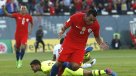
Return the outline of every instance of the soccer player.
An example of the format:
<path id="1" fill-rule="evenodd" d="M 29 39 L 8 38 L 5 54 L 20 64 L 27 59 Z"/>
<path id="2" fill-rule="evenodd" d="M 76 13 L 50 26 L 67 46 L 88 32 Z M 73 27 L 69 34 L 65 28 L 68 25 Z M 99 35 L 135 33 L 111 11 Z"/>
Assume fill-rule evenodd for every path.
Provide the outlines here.
<path id="1" fill-rule="evenodd" d="M 84 58 L 83 63 L 81 67 L 84 68 L 89 68 L 93 66 L 96 62 L 96 61 L 95 57 L 94 59 L 92 59 L 91 63 L 87 64 L 89 63 L 85 63 L 87 62 L 91 59 L 90 54 L 90 53 L 93 49 L 93 47 L 87 47 L 85 50 Z M 57 60 L 59 55 L 59 51 L 64 40 L 64 38 L 61 38 L 60 41 L 60 43 L 54 46 L 53 55 L 53 59 L 51 60 L 56 61 Z"/>
<path id="2" fill-rule="evenodd" d="M 11 14 L 7 12 L 6 8 L 7 7 L 3 6 L 3 10 L 6 15 L 12 18 L 15 18 L 16 22 L 16 26 L 15 37 L 15 46 L 16 58 L 17 62 L 16 60 L 17 68 L 20 68 L 22 65 L 22 60 L 24 56 L 26 48 L 27 41 L 28 37 L 28 34 L 30 35 L 32 31 L 33 27 L 33 23 L 32 16 L 28 14 L 27 7 L 23 5 L 22 5 L 20 9 L 20 12 Z M 31 23 L 30 28 L 28 33 L 28 28 L 29 23 Z"/>
<path id="3" fill-rule="evenodd" d="M 100 46 L 103 49 L 107 49 L 109 48 L 107 44 L 103 41 L 102 40 L 99 34 L 100 28 L 100 26 L 97 19 L 96 18 L 97 14 L 96 10 L 92 8 L 93 9 L 89 9 L 88 12 L 84 13 L 80 12 L 73 15 L 66 21 L 64 26 L 62 27 L 60 32 L 59 34 L 60 38 L 66 30 L 66 29 L 70 27 L 69 31 L 67 32 L 66 36 L 59 53 L 61 53 L 58 55 L 60 55 L 56 63 L 52 68 L 51 73 L 51 75 L 49 76 L 56 76 L 57 73 L 60 73 L 57 75 L 61 76 L 61 75 L 63 72 L 64 68 L 62 68 L 63 63 L 65 62 L 69 62 L 68 68 L 74 71 L 76 71 L 80 66 L 83 61 L 84 53 L 84 51 L 88 37 L 90 33 L 93 33 L 94 36 L 96 41 Z"/>
<path id="4" fill-rule="evenodd" d="M 43 39 L 43 35 L 44 35 L 42 26 L 40 25 L 38 30 L 36 32 L 36 38 L 35 51 L 37 54 L 37 48 L 38 50 L 39 43 L 41 43 L 43 47 L 43 52 L 45 52 L 45 45 Z"/>
<path id="5" fill-rule="evenodd" d="M 62 76 L 104 76 L 102 75 L 106 76 L 104 75 L 112 76 L 116 76 L 116 73 L 111 70 L 112 69 L 98 70 L 87 70 L 80 68 L 76 71 L 73 71 L 67 68 L 66 68 L 63 73 Z M 36 60 L 33 60 L 30 64 L 31 67 L 34 72 L 35 73 L 39 71 L 41 71 L 46 74 L 49 75 L 52 67 L 55 63 L 55 61 L 49 60 L 41 62 L 39 60 L 35 59 Z"/>
<path id="6" fill-rule="evenodd" d="M 92 59 L 91 63 L 87 64 L 89 63 L 85 63 L 87 62 L 91 59 L 90 54 L 90 53 L 93 49 L 93 47 L 87 47 L 85 50 L 84 58 L 83 63 L 81 67 L 84 68 L 88 68 L 92 67 L 92 64 L 93 66 L 96 62 L 96 61 L 95 57 L 94 59 Z M 59 51 L 64 40 L 64 38 L 61 38 L 60 41 L 60 43 L 54 46 L 53 53 L 53 61 L 56 61 L 57 60 L 59 55 Z"/>
<path id="7" fill-rule="evenodd" d="M 61 38 L 60 41 L 60 43 L 54 46 L 53 53 L 53 61 L 56 61 L 57 60 L 59 55 L 59 51 L 64 40 L 64 38 Z"/>

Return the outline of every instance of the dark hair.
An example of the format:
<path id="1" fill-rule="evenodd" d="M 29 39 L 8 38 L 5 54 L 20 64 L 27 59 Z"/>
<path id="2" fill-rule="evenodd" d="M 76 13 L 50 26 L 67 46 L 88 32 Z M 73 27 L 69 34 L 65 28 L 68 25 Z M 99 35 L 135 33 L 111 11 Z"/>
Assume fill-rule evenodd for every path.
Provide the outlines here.
<path id="1" fill-rule="evenodd" d="M 30 65 L 35 64 L 37 64 L 41 65 L 41 62 L 38 60 L 37 59 L 33 60 L 30 64 Z"/>
<path id="2" fill-rule="evenodd" d="M 95 18 L 97 16 L 97 12 L 95 8 L 94 7 L 90 7 L 90 8 L 87 13 L 87 15 L 88 17 L 91 13 Z"/>
<path id="3" fill-rule="evenodd" d="M 65 38 L 61 38 L 60 43 L 61 45 L 63 43 L 64 39 Z"/>

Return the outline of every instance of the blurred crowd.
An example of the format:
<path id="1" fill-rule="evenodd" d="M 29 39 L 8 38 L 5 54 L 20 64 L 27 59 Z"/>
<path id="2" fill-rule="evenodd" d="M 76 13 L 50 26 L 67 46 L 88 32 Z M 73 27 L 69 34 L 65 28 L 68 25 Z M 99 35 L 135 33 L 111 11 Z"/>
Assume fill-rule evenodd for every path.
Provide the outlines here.
<path id="1" fill-rule="evenodd" d="M 28 9 L 28 12 L 33 15 L 44 15 L 45 13 L 49 13 L 49 15 L 61 15 L 70 14 L 70 15 L 76 12 L 82 11 L 83 12 L 87 11 L 90 7 L 91 6 L 93 6 L 98 12 L 98 14 L 102 14 L 103 12 L 107 12 L 109 14 L 115 13 L 118 14 L 126 14 L 127 11 L 131 11 L 136 12 L 135 9 L 136 11 L 136 0 L 7 0 L 6 3 L 7 8 L 8 12 L 13 13 L 13 12 L 17 12 L 19 10 L 19 6 L 22 4 L 23 4 L 27 5 Z M 1 14 L 2 14 L 1 10 L 0 13 Z M 3 1 L 5 0 L 0 0 Z"/>

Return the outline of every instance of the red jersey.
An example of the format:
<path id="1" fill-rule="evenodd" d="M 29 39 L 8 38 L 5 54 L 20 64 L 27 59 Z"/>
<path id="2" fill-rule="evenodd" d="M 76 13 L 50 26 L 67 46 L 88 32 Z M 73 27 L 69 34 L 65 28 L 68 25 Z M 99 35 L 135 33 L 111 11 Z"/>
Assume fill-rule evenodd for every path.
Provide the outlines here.
<path id="1" fill-rule="evenodd" d="M 13 12 L 12 17 L 14 17 L 16 21 L 16 33 L 14 34 L 19 35 L 21 34 L 22 36 L 22 34 L 25 35 L 23 34 L 28 35 L 28 25 L 30 21 L 32 24 L 32 16 L 28 14 L 24 15 L 23 15 L 19 13 L 14 13 Z"/>
<path id="2" fill-rule="evenodd" d="M 83 18 L 84 18 L 85 14 L 86 13 L 80 13 L 82 12 L 78 13 L 77 13 L 71 16 L 67 22 L 65 23 L 65 27 L 71 27 L 67 33 L 64 41 L 62 46 L 66 48 L 83 49 L 82 50 L 85 48 L 90 32 L 91 33 L 92 31 L 95 37 L 99 36 L 99 32 L 100 28 L 99 24 L 97 20 L 93 23 L 90 25 L 86 25 L 86 24 Z"/>

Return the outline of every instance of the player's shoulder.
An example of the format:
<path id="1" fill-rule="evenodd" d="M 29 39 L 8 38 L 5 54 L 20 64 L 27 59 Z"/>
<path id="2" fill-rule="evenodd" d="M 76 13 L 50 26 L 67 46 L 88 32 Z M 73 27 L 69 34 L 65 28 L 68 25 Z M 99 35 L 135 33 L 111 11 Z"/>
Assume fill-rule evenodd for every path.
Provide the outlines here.
<path id="1" fill-rule="evenodd" d="M 31 18 L 32 16 L 30 14 L 26 14 L 25 16 Z"/>
<path id="2" fill-rule="evenodd" d="M 76 18 L 81 17 L 85 15 L 86 14 L 82 12 L 78 12 L 76 13 L 71 16 L 72 18 Z"/>
<path id="3" fill-rule="evenodd" d="M 95 23 L 94 21 L 95 26 L 100 27 L 98 20 L 96 19 Z"/>
<path id="4" fill-rule="evenodd" d="M 99 28 L 100 26 L 98 20 L 97 19 L 93 22 L 94 23 L 90 25 L 93 25 L 89 27 L 91 27 L 94 26 L 92 27 Z"/>

